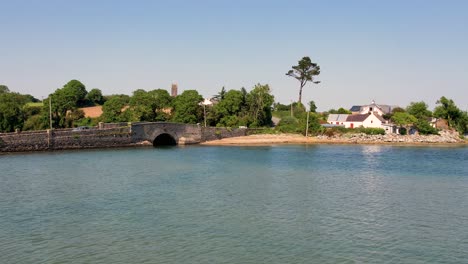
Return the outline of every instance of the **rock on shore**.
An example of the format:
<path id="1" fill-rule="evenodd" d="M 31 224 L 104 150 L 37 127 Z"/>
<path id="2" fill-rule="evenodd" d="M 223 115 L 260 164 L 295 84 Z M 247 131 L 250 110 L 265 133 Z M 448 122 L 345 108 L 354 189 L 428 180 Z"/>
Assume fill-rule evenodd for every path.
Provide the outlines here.
<path id="1" fill-rule="evenodd" d="M 441 131 L 439 135 L 395 135 L 397 134 L 379 135 L 353 134 L 336 135 L 331 137 L 323 135 L 314 137 L 307 137 L 296 134 L 259 134 L 247 136 L 227 138 L 223 139 L 204 142 L 203 145 L 259 145 L 282 144 L 312 144 L 316 143 L 349 144 L 455 144 L 466 144 L 466 141 L 459 138 L 458 133 L 449 131 Z"/>
<path id="2" fill-rule="evenodd" d="M 325 140 L 326 141 L 334 141 L 346 143 L 462 143 L 465 141 L 460 138 L 457 132 L 451 131 L 440 131 L 440 135 L 402 135 L 392 134 L 378 135 L 354 134 L 350 134 L 338 135 L 330 137 L 322 135 L 323 136 L 316 136 L 319 141 Z"/>

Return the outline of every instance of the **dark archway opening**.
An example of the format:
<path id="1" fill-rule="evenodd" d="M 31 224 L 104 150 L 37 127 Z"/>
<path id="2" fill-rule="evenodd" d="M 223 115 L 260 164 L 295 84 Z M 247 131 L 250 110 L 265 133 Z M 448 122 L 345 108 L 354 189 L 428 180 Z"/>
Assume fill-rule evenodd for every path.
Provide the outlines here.
<path id="1" fill-rule="evenodd" d="M 162 146 L 174 146 L 177 144 L 175 139 L 170 134 L 164 133 L 159 135 L 158 135 L 153 142 L 153 146 L 155 147 Z"/>

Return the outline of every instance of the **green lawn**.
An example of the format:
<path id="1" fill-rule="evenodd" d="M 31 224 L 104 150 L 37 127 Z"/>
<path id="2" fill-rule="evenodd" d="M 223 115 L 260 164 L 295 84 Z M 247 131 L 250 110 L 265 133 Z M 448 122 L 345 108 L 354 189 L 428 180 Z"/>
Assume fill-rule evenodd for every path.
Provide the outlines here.
<path id="1" fill-rule="evenodd" d="M 42 107 L 43 105 L 43 103 L 41 102 L 30 102 L 26 104 L 27 106 L 38 107 Z"/>

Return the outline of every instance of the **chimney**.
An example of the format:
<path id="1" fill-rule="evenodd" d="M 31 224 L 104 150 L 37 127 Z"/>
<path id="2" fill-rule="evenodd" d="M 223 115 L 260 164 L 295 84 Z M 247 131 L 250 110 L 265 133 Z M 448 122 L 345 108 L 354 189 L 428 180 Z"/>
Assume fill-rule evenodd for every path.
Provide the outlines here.
<path id="1" fill-rule="evenodd" d="M 176 97 L 178 94 L 178 87 L 176 83 L 173 83 L 171 87 L 171 95 L 172 97 Z"/>

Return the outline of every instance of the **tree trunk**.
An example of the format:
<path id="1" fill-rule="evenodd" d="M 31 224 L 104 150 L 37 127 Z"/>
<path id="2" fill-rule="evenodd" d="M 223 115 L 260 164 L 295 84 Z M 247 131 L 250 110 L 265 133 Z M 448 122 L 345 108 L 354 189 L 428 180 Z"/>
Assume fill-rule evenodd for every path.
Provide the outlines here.
<path id="1" fill-rule="evenodd" d="M 302 88 L 304 87 L 301 87 L 299 92 L 299 96 L 298 103 L 301 103 L 302 95 Z"/>

